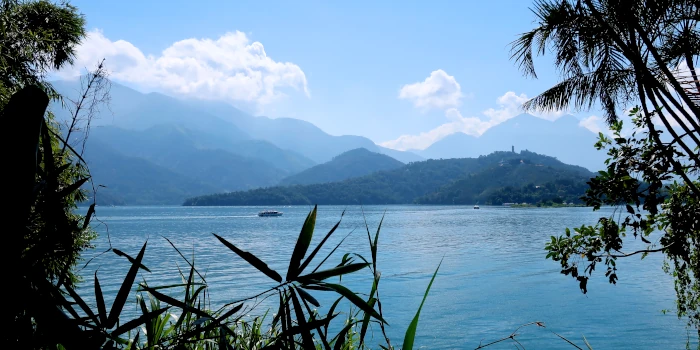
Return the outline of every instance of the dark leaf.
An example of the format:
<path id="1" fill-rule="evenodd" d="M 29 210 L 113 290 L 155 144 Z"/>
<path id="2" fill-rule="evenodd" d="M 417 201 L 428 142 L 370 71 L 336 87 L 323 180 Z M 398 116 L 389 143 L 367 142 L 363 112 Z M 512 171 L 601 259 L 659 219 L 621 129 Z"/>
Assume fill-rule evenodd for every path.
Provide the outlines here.
<path id="1" fill-rule="evenodd" d="M 133 264 L 137 263 L 136 262 L 136 260 L 120 250 L 115 248 L 112 249 L 112 250 L 116 255 L 121 256 L 127 258 L 127 260 Z M 139 268 L 143 269 L 149 272 L 151 272 L 146 266 L 140 263 L 138 264 Z"/>
<path id="2" fill-rule="evenodd" d="M 295 312 L 300 333 L 302 337 L 302 345 L 305 350 L 315 350 L 312 337 L 311 332 L 315 327 L 309 326 L 306 321 L 306 319 L 294 289 L 290 288 L 290 294 L 293 304 Z"/>
<path id="3" fill-rule="evenodd" d="M 241 250 L 218 235 L 214 234 L 215 237 L 231 250 L 260 271 L 272 279 L 279 283 L 283 282 L 282 281 L 282 277 L 275 271 L 269 268 L 267 264 L 262 261 L 252 254 L 248 252 Z"/>
<path id="4" fill-rule="evenodd" d="M 367 263 L 354 263 L 356 264 L 351 264 L 337 267 L 322 271 L 312 273 L 299 277 L 298 280 L 302 282 L 311 280 L 315 280 L 320 281 L 332 277 L 352 273 L 360 270 L 370 265 Z"/>
<path id="5" fill-rule="evenodd" d="M 297 288 L 297 290 L 299 294 L 302 298 L 303 299 L 315 306 L 318 307 L 320 307 L 320 305 L 318 301 L 312 296 L 307 292 L 300 288 Z"/>
<path id="6" fill-rule="evenodd" d="M 122 309 L 125 304 L 132 287 L 141 264 L 147 244 L 147 242 L 145 242 L 127 274 L 116 296 L 111 309 L 109 315 L 106 325 L 105 325 L 107 329 L 114 327 L 119 319 Z"/>
<path id="7" fill-rule="evenodd" d="M 313 236 L 315 225 L 317 210 L 317 206 L 315 206 L 313 210 L 308 214 L 301 230 L 291 257 L 287 274 L 287 281 L 294 281 L 300 272 L 300 267 L 301 261 L 305 256 Z"/>
<path id="8" fill-rule="evenodd" d="M 344 210 L 341 215 L 341 218 L 326 235 L 322 240 L 305 260 L 299 268 L 299 273 L 302 273 L 312 260 L 327 240 L 335 231 L 339 226 L 341 222 L 345 212 Z"/>
<path id="9" fill-rule="evenodd" d="M 166 307 L 158 310 L 152 311 L 145 314 L 133 320 L 129 321 L 118 327 L 110 334 L 112 337 L 116 337 L 122 334 L 150 321 L 163 313 L 171 307 Z"/>
<path id="10" fill-rule="evenodd" d="M 353 292 L 341 285 L 327 283 L 323 283 L 323 285 L 332 289 L 349 300 L 352 303 L 361 309 L 362 311 L 370 313 L 374 318 L 386 324 L 386 322 L 379 314 L 379 313 L 370 306 L 362 299 Z"/>
<path id="11" fill-rule="evenodd" d="M 103 295 L 99 281 L 97 275 L 97 271 L 95 271 L 94 280 L 95 297 L 98 310 L 98 313 L 100 321 L 100 325 L 103 326 L 107 323 L 107 318 L 106 309 L 104 301 Z"/>

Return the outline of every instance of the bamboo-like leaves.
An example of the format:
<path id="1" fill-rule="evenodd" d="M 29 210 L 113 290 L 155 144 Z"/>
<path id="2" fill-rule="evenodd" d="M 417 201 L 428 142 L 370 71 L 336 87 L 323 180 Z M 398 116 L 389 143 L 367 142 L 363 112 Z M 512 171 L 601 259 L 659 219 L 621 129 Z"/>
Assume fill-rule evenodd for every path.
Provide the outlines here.
<path id="1" fill-rule="evenodd" d="M 302 282 L 307 281 L 314 280 L 319 281 L 324 280 L 331 277 L 338 276 L 355 272 L 367 267 L 371 264 L 367 263 L 355 263 L 353 264 L 343 265 L 323 271 L 315 272 L 299 277 L 298 280 Z"/>
<path id="2" fill-rule="evenodd" d="M 294 281 L 301 271 L 300 268 L 301 261 L 305 255 L 311 242 L 315 225 L 317 210 L 317 206 L 314 206 L 314 208 L 308 215 L 303 225 L 291 257 L 287 274 L 287 281 Z"/>
<path id="3" fill-rule="evenodd" d="M 380 316 L 378 312 L 374 309 L 362 299 L 353 292 L 341 285 L 337 284 L 324 283 L 321 285 L 332 289 L 347 299 L 363 311 L 369 313 L 376 319 L 386 324 L 386 321 Z"/>
<path id="4" fill-rule="evenodd" d="M 250 264 L 269 277 L 279 283 L 283 282 L 282 281 L 282 277 L 275 271 L 268 267 L 268 265 L 254 255 L 248 252 L 242 250 L 216 234 L 213 234 L 219 241 Z"/>
<path id="5" fill-rule="evenodd" d="M 326 235 L 322 240 L 312 252 L 305 260 L 302 264 L 299 269 L 299 273 L 303 272 L 303 271 L 309 264 L 313 259 L 324 244 L 336 230 L 339 226 L 345 213 L 345 211 L 344 210 L 341 214 L 341 218 Z"/>
<path id="6" fill-rule="evenodd" d="M 307 292 L 301 288 L 297 288 L 297 291 L 302 298 L 303 299 L 315 306 L 318 307 L 320 307 L 320 303 L 312 296 Z"/>
<path id="7" fill-rule="evenodd" d="M 166 307 L 157 310 L 148 312 L 137 318 L 133 320 L 129 321 L 118 327 L 112 332 L 109 334 L 113 337 L 116 337 L 141 325 L 149 322 L 156 317 L 167 311 L 170 307 Z"/>
<path id="8" fill-rule="evenodd" d="M 114 248 L 112 250 L 116 255 L 124 257 L 128 260 L 133 264 L 137 264 L 139 267 L 139 268 L 143 269 L 148 272 L 152 272 L 146 266 L 140 263 L 136 263 L 136 260 L 127 254 L 118 249 Z"/>
<path id="9" fill-rule="evenodd" d="M 414 317 L 407 330 L 405 335 L 402 350 L 412 350 L 414 342 L 418 324 L 420 313 L 426 299 L 442 262 L 441 260 L 432 277 L 427 287 L 420 305 Z"/>
<path id="10" fill-rule="evenodd" d="M 124 305 L 127 299 L 141 264 L 144 255 L 147 242 L 145 242 L 136 258 L 132 263 L 132 265 L 125 278 L 116 296 L 109 314 L 105 327 L 108 329 L 114 327 L 118 320 Z"/>

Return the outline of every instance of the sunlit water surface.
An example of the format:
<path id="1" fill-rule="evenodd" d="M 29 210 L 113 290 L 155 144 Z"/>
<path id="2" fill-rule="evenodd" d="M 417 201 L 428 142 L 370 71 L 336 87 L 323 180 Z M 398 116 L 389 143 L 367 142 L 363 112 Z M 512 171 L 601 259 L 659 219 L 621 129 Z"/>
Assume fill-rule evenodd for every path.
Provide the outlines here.
<path id="1" fill-rule="evenodd" d="M 433 272 L 443 258 L 443 262 L 421 315 L 416 344 L 423 348 L 441 348 L 470 349 L 507 336 L 519 326 L 532 321 L 543 321 L 547 328 L 531 326 L 520 329 L 516 338 L 528 349 L 564 349 L 571 348 L 551 332 L 556 332 L 584 347 L 583 336 L 596 349 L 681 349 L 692 334 L 675 315 L 674 294 L 671 277 L 662 272 L 662 256 L 650 256 L 640 261 L 638 255 L 618 263 L 620 280 L 616 286 L 608 284 L 602 264 L 589 284 L 589 294 L 583 295 L 574 279 L 559 273 L 558 263 L 545 259 L 544 246 L 550 236 L 563 234 L 564 228 L 596 223 L 597 217 L 610 214 L 609 208 L 593 213 L 590 208 L 522 209 L 483 206 L 480 210 L 455 206 L 320 206 L 313 245 L 340 219 L 341 211 L 347 209 L 341 225 L 319 256 L 323 257 L 343 236 L 354 231 L 327 264 L 334 267 L 346 252 L 356 252 L 370 258 L 364 219 L 373 234 L 385 212 L 379 240 L 380 295 L 392 345 L 400 345 L 406 328 L 413 317 Z M 92 282 L 96 269 L 109 306 L 128 268 L 128 262 L 112 253 L 98 255 L 110 245 L 134 256 L 148 239 L 145 264 L 153 272 L 140 274 L 151 286 L 179 283 L 178 266 L 186 270 L 186 263 L 163 237 L 167 237 L 189 258 L 194 255 L 196 265 L 207 279 L 212 306 L 219 306 L 234 300 L 254 295 L 274 285 L 272 281 L 239 258 L 216 240 L 211 233 L 217 233 L 243 249 L 254 253 L 283 276 L 298 234 L 310 207 L 295 206 L 276 209 L 284 211 L 283 217 L 256 217 L 261 207 L 98 207 L 95 225 L 100 234 L 95 247 L 86 257 L 96 257 L 81 273 L 86 279 L 80 292 L 94 306 Z M 367 271 L 360 276 L 342 280 L 356 292 L 368 293 L 372 284 Z M 327 309 L 334 300 L 329 292 L 316 292 L 315 296 Z M 256 299 L 259 304 L 251 314 L 261 314 L 273 305 L 273 301 Z M 138 312 L 134 299 L 124 309 L 128 316 Z M 489 348 L 494 349 L 513 349 L 513 342 L 507 341 Z M 372 331 L 376 343 L 383 341 L 376 326 Z M 638 242 L 632 242 L 626 249 L 639 248 Z M 664 315 L 664 308 L 672 311 Z"/>

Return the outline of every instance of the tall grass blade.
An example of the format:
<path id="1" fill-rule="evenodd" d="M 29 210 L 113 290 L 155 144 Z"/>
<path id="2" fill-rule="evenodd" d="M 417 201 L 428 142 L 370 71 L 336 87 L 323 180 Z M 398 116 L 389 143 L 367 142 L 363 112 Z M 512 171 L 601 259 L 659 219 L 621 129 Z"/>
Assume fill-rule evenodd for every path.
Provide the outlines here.
<path id="1" fill-rule="evenodd" d="M 114 327 L 118 320 L 132 287 L 141 264 L 147 244 L 147 242 L 145 242 L 127 274 L 116 296 L 109 314 L 106 326 L 107 329 Z"/>
<path id="2" fill-rule="evenodd" d="M 286 281 L 294 281 L 301 271 L 300 268 L 301 261 L 305 256 L 312 239 L 315 225 L 317 210 L 317 206 L 314 206 L 314 208 L 307 216 L 301 230 L 291 257 L 287 273 Z"/>
<path id="3" fill-rule="evenodd" d="M 417 311 L 406 332 L 402 348 L 404 350 L 412 350 L 414 344 L 415 336 L 417 329 L 420 313 L 436 276 L 440 267 L 442 260 L 441 260 L 433 275 L 429 284 L 425 292 L 421 303 Z"/>
<path id="4" fill-rule="evenodd" d="M 217 239 L 227 247 L 246 261 L 257 269 L 272 279 L 279 283 L 281 283 L 283 279 L 277 272 L 268 267 L 268 265 L 258 258 L 249 252 L 243 251 L 216 234 L 213 234 Z"/>

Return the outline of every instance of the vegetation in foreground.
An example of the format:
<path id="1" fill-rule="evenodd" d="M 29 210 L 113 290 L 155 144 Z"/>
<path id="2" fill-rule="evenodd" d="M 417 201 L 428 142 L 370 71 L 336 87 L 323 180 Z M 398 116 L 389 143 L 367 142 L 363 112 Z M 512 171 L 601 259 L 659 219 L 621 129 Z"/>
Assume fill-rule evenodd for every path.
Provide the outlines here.
<path id="1" fill-rule="evenodd" d="M 597 224 L 566 230 L 565 235 L 553 237 L 547 246 L 548 258 L 560 262 L 563 274 L 572 276 L 585 294 L 589 278 L 600 263 L 606 267 L 605 277 L 613 284 L 618 280 L 617 258 L 660 253 L 666 257 L 664 269 L 673 276 L 677 299 L 677 316 L 688 320 L 688 326 L 696 329 L 700 339 L 700 197 L 700 95 L 700 81 L 696 67 L 700 54 L 700 3 L 695 0 L 620 1 L 614 0 L 538 0 L 532 10 L 538 21 L 536 27 L 520 36 L 513 44 L 513 57 L 526 75 L 536 77 L 533 58 L 551 50 L 563 81 L 525 103 L 526 109 L 548 110 L 587 109 L 597 105 L 602 107 L 612 135 L 600 134 L 597 148 L 608 150 L 607 168 L 592 180 L 584 200 L 596 210 L 603 205 L 618 205 L 621 210 L 609 217 L 601 218 Z M 628 234 L 646 244 L 647 249 L 631 252 L 623 250 Z M 633 105 L 626 117 L 619 112 Z"/>

